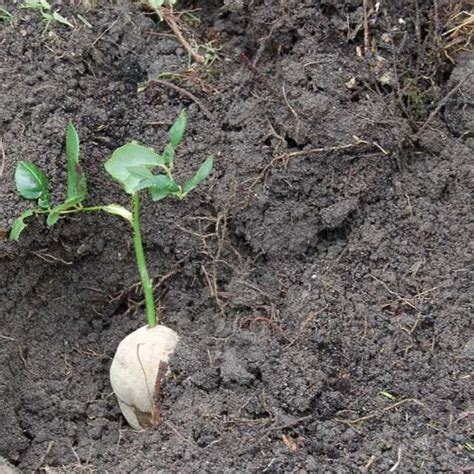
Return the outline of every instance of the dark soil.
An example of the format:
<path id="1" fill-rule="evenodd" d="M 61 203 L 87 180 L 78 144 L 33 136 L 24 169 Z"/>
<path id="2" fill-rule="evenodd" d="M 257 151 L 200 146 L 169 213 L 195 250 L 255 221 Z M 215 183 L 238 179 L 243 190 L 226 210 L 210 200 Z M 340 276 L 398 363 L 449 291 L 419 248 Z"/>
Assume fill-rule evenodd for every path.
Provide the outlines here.
<path id="1" fill-rule="evenodd" d="M 380 57 L 356 54 L 364 48 L 362 0 L 197 1 L 192 4 L 203 21 L 193 33 L 222 47 L 221 58 L 206 72 L 169 80 L 197 96 L 201 104 L 156 83 L 139 93 L 136 87 L 154 74 L 186 71 L 189 59 L 173 37 L 135 4 L 102 2 L 89 10 L 69 2 L 55 2 L 70 20 L 80 13 L 94 26 L 92 30 L 79 21 L 74 29 L 55 24 L 43 35 L 38 11 L 20 10 L 18 1 L 4 5 L 16 15 L 12 24 L 0 24 L 1 90 L 0 122 L 4 156 L 0 156 L 0 228 L 4 234 L 26 203 L 15 195 L 14 168 L 19 159 L 33 160 L 47 172 L 57 201 L 64 197 L 64 131 L 69 118 L 74 121 L 81 137 L 82 162 L 89 179 L 90 203 L 127 203 L 119 187 L 108 180 L 102 165 L 116 147 L 132 139 L 162 149 L 169 125 L 182 107 L 189 109 L 189 132 L 177 160 L 181 180 L 189 176 L 210 152 L 218 155 L 212 178 L 185 201 L 144 205 L 144 238 L 164 323 L 179 332 L 183 339 L 162 392 L 163 423 L 154 431 L 136 433 L 125 425 L 109 385 L 108 369 L 119 340 L 144 323 L 143 306 L 128 228 L 113 216 L 87 214 L 47 228 L 43 221 L 32 222 L 19 242 L 0 241 L 0 454 L 23 472 L 184 472 L 466 472 L 472 464 L 472 408 L 469 404 L 474 343 L 470 330 L 472 241 L 472 76 L 436 112 L 436 106 L 472 69 L 472 55 L 457 54 L 455 69 L 442 55 L 439 39 L 448 13 L 434 2 L 383 2 L 379 12 L 370 16 L 369 33 Z"/>

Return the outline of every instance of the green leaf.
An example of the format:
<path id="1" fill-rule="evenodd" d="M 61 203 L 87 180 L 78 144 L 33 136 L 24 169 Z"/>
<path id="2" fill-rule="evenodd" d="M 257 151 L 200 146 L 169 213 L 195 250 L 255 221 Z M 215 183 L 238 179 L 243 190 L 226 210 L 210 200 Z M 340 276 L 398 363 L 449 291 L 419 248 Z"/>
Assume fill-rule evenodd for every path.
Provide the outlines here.
<path id="1" fill-rule="evenodd" d="M 16 186 L 17 190 L 21 196 L 27 199 L 39 199 L 43 202 L 49 202 L 48 180 L 41 170 L 33 163 L 26 161 L 19 161 L 16 168 L 15 177 Z"/>
<path id="2" fill-rule="evenodd" d="M 7 10 L 4 8 L 0 7 L 0 21 L 8 23 L 11 23 L 13 19 L 13 15 Z"/>
<path id="3" fill-rule="evenodd" d="M 113 204 L 109 204 L 111 205 L 103 206 L 102 209 L 106 212 L 115 215 L 117 215 L 132 223 L 132 213 L 121 205 Z"/>
<path id="4" fill-rule="evenodd" d="M 50 10 L 51 8 L 50 4 L 45 0 L 25 0 L 23 4 L 22 3 L 21 8 L 29 9 Z"/>
<path id="5" fill-rule="evenodd" d="M 134 166 L 127 168 L 127 169 L 132 177 L 136 177 L 141 179 L 145 178 L 149 178 L 153 177 L 153 173 L 150 171 L 150 167 L 146 166 L 147 165 L 143 165 L 141 166 Z"/>
<path id="6" fill-rule="evenodd" d="M 188 193 L 192 190 L 200 183 L 208 177 L 212 169 L 213 165 L 213 161 L 214 157 L 210 155 L 203 163 L 200 167 L 195 176 L 186 182 L 183 188 L 184 195 Z"/>
<path id="7" fill-rule="evenodd" d="M 70 200 L 80 197 L 82 201 L 85 198 L 87 190 L 87 186 L 86 179 L 81 170 L 79 164 L 79 137 L 73 124 L 70 120 L 67 127 L 66 138 L 67 172 L 67 199 Z"/>
<path id="8" fill-rule="evenodd" d="M 171 170 L 174 166 L 174 162 L 175 154 L 173 145 L 170 142 L 165 148 L 163 155 L 165 163 Z"/>
<path id="9" fill-rule="evenodd" d="M 156 153 L 150 148 L 131 142 L 115 150 L 110 159 L 105 164 L 106 171 L 115 179 L 123 185 L 127 193 L 132 194 L 136 191 L 135 187 L 138 185 L 141 179 L 128 170 L 132 167 L 139 167 L 143 166 L 151 168 L 158 166 L 164 167 L 164 158 Z"/>
<path id="10" fill-rule="evenodd" d="M 50 226 L 54 225 L 58 220 L 60 216 L 63 212 L 71 209 L 76 207 L 83 199 L 81 196 L 69 199 L 68 199 L 63 203 L 59 205 L 52 209 L 48 216 L 47 221 L 47 225 Z"/>
<path id="11" fill-rule="evenodd" d="M 157 188 L 149 188 L 150 195 L 153 201 L 159 201 L 165 198 L 170 194 L 171 194 L 169 190 Z"/>
<path id="12" fill-rule="evenodd" d="M 174 147 L 177 147 L 181 142 L 183 138 L 186 129 L 187 117 L 186 111 L 182 110 L 179 114 L 176 120 L 170 130 L 169 133 L 170 144 Z"/>
<path id="13" fill-rule="evenodd" d="M 23 220 L 35 214 L 33 209 L 29 209 L 25 211 L 18 217 L 18 218 L 14 220 L 10 231 L 9 239 L 12 240 L 18 240 L 20 235 L 25 228 L 26 228 L 26 225 Z"/>
<path id="14" fill-rule="evenodd" d="M 87 20 L 87 18 L 79 14 L 76 14 L 77 18 L 86 26 L 91 29 L 93 29 L 93 27 L 91 23 Z"/>
<path id="15" fill-rule="evenodd" d="M 168 176 L 164 175 L 154 175 L 150 178 L 147 178 L 140 181 L 140 182 L 136 187 L 136 192 L 145 189 L 152 189 L 156 191 L 160 190 L 164 191 L 173 192 L 179 192 L 179 186 L 172 180 Z"/>
<path id="16" fill-rule="evenodd" d="M 62 24 L 71 27 L 69 28 L 74 28 L 74 27 L 65 17 L 61 15 L 57 12 L 54 12 L 52 16 L 54 20 Z"/>

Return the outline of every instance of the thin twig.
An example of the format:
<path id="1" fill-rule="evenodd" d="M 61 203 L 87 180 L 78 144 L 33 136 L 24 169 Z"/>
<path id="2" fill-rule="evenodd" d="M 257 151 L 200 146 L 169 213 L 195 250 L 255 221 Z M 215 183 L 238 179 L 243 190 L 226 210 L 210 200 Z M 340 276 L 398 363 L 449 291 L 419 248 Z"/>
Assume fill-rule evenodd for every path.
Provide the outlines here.
<path id="1" fill-rule="evenodd" d="M 147 85 L 155 83 L 162 86 L 172 89 L 182 95 L 187 97 L 197 104 L 198 106 L 206 116 L 210 120 L 214 120 L 212 113 L 207 109 L 197 97 L 188 91 L 178 86 L 171 82 L 159 79 L 150 79 Z"/>
<path id="2" fill-rule="evenodd" d="M 121 18 L 119 16 L 115 21 L 98 36 L 91 44 L 88 49 L 90 49 L 95 46 L 95 44 L 103 38 L 118 22 Z"/>
<path id="3" fill-rule="evenodd" d="M 284 100 L 288 108 L 292 114 L 295 118 L 295 119 L 299 121 L 300 120 L 298 114 L 290 103 L 287 97 L 286 91 L 285 89 L 285 85 L 283 85 L 282 88 L 282 92 Z"/>
<path id="4" fill-rule="evenodd" d="M 398 449 L 397 456 L 397 460 L 395 464 L 390 468 L 389 472 L 395 472 L 399 466 L 401 461 L 402 454 L 402 450 L 401 445 Z"/>
<path id="5" fill-rule="evenodd" d="M 273 431 L 276 431 L 293 427 L 294 426 L 313 417 L 313 415 L 308 415 L 281 425 L 273 426 L 265 429 L 261 431 L 261 433 L 265 433 Z"/>
<path id="6" fill-rule="evenodd" d="M 365 56 L 368 56 L 370 52 L 369 28 L 368 23 L 368 0 L 363 0 L 363 13 L 364 35 L 364 52 Z"/>
<path id="7" fill-rule="evenodd" d="M 0 178 L 4 177 L 3 176 L 5 163 L 6 157 L 3 144 L 3 141 L 0 137 L 0 149 L 2 157 L 1 163 L 0 166 Z"/>
<path id="8" fill-rule="evenodd" d="M 474 73 L 474 72 L 470 72 L 454 87 L 451 90 L 438 104 L 436 108 L 432 111 L 428 118 L 420 128 L 416 134 L 414 138 L 418 138 L 420 134 L 424 131 L 441 109 L 446 103 L 462 86 Z"/>
<path id="9" fill-rule="evenodd" d="M 164 19 L 173 32 L 176 37 L 183 47 L 188 53 L 196 62 L 200 64 L 204 64 L 205 60 L 203 56 L 197 53 L 191 46 L 188 41 L 184 38 L 178 25 L 176 22 L 173 12 L 169 10 L 161 9 L 161 12 Z"/>
<path id="10" fill-rule="evenodd" d="M 36 471 L 40 469 L 47 457 L 55 443 L 55 442 L 51 440 L 51 441 L 48 442 L 47 448 L 44 454 L 43 454 L 34 468 L 33 471 Z"/>
<path id="11" fill-rule="evenodd" d="M 337 421 L 347 424 L 350 426 L 363 422 L 371 420 L 379 417 L 383 414 L 396 408 L 407 403 L 414 403 L 419 405 L 424 406 L 421 402 L 415 399 L 409 398 L 410 399 L 405 399 L 391 405 L 382 409 L 382 410 L 353 420 L 349 419 L 342 419 L 338 418 Z"/>

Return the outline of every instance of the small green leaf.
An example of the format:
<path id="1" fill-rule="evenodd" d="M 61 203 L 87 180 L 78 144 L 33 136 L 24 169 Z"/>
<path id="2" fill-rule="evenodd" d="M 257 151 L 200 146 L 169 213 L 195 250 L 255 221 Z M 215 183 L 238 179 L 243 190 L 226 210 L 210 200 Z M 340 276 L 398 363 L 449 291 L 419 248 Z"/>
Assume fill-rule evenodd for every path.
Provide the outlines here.
<path id="1" fill-rule="evenodd" d="M 164 2 L 164 0 L 148 0 L 149 5 L 153 8 L 158 8 L 162 6 Z"/>
<path id="2" fill-rule="evenodd" d="M 154 175 L 150 178 L 147 178 L 140 181 L 140 182 L 136 187 L 136 192 L 144 189 L 165 190 L 169 192 L 175 192 L 179 191 L 179 186 L 172 180 L 168 176 L 164 175 Z"/>
<path id="3" fill-rule="evenodd" d="M 102 209 L 106 212 L 115 215 L 117 215 L 132 223 L 132 213 L 121 205 L 113 204 L 109 204 L 111 205 L 104 206 Z"/>
<path id="4" fill-rule="evenodd" d="M 171 194 L 169 190 L 157 188 L 149 188 L 150 195 L 153 201 L 159 201 L 165 198 L 170 194 Z"/>
<path id="5" fill-rule="evenodd" d="M 60 215 L 60 212 L 56 210 L 53 210 L 48 216 L 47 221 L 47 225 L 50 226 L 56 224 L 59 219 Z"/>
<path id="6" fill-rule="evenodd" d="M 163 155 L 165 163 L 171 170 L 174 166 L 174 162 L 175 154 L 173 145 L 170 142 L 165 148 Z"/>
<path id="7" fill-rule="evenodd" d="M 200 183 L 208 177 L 212 169 L 213 165 L 213 156 L 209 156 L 203 163 L 200 167 L 195 176 L 186 182 L 183 188 L 184 195 L 188 193 L 192 190 Z"/>
<path id="8" fill-rule="evenodd" d="M 79 137 L 73 124 L 70 120 L 67 127 L 66 138 L 67 172 L 67 198 L 70 200 L 77 198 L 85 198 L 87 190 L 87 185 L 85 177 L 82 172 L 79 165 Z"/>
<path id="9" fill-rule="evenodd" d="M 26 225 L 23 220 L 35 214 L 33 209 L 29 209 L 25 211 L 18 217 L 18 218 L 14 220 L 10 231 L 9 239 L 12 240 L 18 240 L 20 235 L 25 228 L 26 228 Z"/>
<path id="10" fill-rule="evenodd" d="M 45 0 L 25 0 L 23 4 L 22 3 L 21 8 L 29 9 L 50 10 L 51 8 L 50 4 Z"/>
<path id="11" fill-rule="evenodd" d="M 158 166 L 164 167 L 164 158 L 156 153 L 150 148 L 145 147 L 134 142 L 131 142 L 115 150 L 110 159 L 105 164 L 106 171 L 115 179 L 123 185 L 127 193 L 132 194 L 136 191 L 135 187 L 140 182 L 140 178 L 133 175 L 128 168 L 145 166 L 151 168 Z"/>
<path id="12" fill-rule="evenodd" d="M 68 199 L 63 203 L 53 208 L 49 214 L 47 220 L 47 225 L 50 226 L 54 225 L 58 220 L 61 214 L 65 211 L 75 208 L 79 204 L 80 204 L 83 198 L 79 196 L 79 197 Z"/>
<path id="13" fill-rule="evenodd" d="M 187 117 L 186 111 L 182 110 L 179 114 L 176 120 L 170 130 L 169 133 L 170 144 L 174 147 L 177 147 L 181 142 L 183 138 L 186 129 Z"/>
<path id="14" fill-rule="evenodd" d="M 48 181 L 46 177 L 40 169 L 35 164 L 28 161 L 19 161 L 16 168 L 15 176 L 16 188 L 21 196 L 27 199 L 40 199 L 43 201 L 49 201 Z"/>
<path id="15" fill-rule="evenodd" d="M 65 17 L 61 15 L 57 12 L 54 12 L 52 16 L 54 20 L 62 24 L 71 27 L 69 28 L 74 28 L 74 27 Z"/>
<path id="16" fill-rule="evenodd" d="M 13 15 L 7 10 L 4 8 L 0 7 L 0 21 L 8 23 L 11 23 L 13 19 Z"/>
<path id="17" fill-rule="evenodd" d="M 87 18 L 79 14 L 77 14 L 77 18 L 86 26 L 91 29 L 93 29 L 93 27 L 91 23 L 87 20 Z"/>
<path id="18" fill-rule="evenodd" d="M 39 198 L 38 201 L 38 205 L 40 208 L 45 210 L 49 209 L 51 204 L 50 201 L 49 195 L 45 197 L 47 198 Z"/>

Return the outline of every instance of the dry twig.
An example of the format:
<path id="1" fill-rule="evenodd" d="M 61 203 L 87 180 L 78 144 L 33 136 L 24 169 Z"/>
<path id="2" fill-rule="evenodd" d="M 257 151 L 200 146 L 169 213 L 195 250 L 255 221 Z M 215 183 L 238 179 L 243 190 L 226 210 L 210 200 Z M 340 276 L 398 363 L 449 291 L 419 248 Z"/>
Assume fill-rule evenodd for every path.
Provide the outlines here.
<path id="1" fill-rule="evenodd" d="M 152 84 L 157 84 L 171 89 L 188 98 L 196 103 L 209 120 L 215 120 L 212 114 L 209 110 L 195 95 L 183 88 L 171 82 L 159 79 L 150 79 L 147 84 L 144 88 L 139 89 L 140 92 L 144 90 L 147 87 Z"/>
<path id="2" fill-rule="evenodd" d="M 440 101 L 436 107 L 431 113 L 427 119 L 423 124 L 415 135 L 415 139 L 419 137 L 419 136 L 426 128 L 431 122 L 441 109 L 447 102 L 462 86 L 474 73 L 474 72 L 470 72 L 460 81 L 459 81 L 457 85 L 452 88 Z"/>

